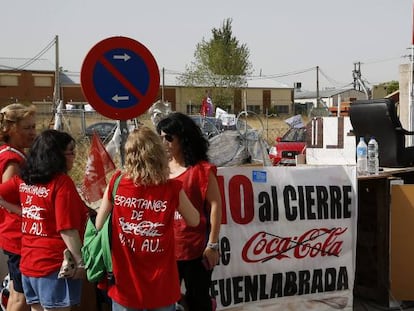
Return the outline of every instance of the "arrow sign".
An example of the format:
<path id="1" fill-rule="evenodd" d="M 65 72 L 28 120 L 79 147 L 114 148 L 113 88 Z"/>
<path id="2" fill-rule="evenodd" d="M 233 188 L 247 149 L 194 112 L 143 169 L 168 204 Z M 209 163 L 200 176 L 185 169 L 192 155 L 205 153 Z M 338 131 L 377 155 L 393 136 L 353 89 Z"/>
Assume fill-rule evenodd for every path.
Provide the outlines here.
<path id="1" fill-rule="evenodd" d="M 111 98 L 116 102 L 124 100 L 129 100 L 129 96 L 120 96 L 116 95 Z"/>
<path id="2" fill-rule="evenodd" d="M 126 61 L 127 61 L 131 58 L 128 54 L 124 53 L 123 55 L 114 55 L 113 58 L 116 59 L 120 59 Z"/>
<path id="3" fill-rule="evenodd" d="M 155 102 L 159 89 L 160 79 L 159 70 L 156 62 L 150 51 L 143 45 L 137 41 L 124 37 L 111 37 L 98 42 L 88 53 L 84 60 L 81 71 L 81 84 L 83 92 L 90 105 L 101 114 L 112 119 L 123 120 L 131 119 L 143 113 Z"/>

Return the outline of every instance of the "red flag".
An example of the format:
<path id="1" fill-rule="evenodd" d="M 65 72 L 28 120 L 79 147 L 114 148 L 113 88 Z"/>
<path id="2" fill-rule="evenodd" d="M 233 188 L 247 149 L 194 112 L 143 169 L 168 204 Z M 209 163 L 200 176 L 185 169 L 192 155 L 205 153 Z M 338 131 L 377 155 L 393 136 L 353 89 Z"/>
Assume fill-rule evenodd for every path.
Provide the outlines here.
<path id="1" fill-rule="evenodd" d="M 92 137 L 92 141 L 90 150 L 86 166 L 85 172 L 85 176 L 83 184 L 82 191 L 84 197 L 87 202 L 91 203 L 97 201 L 102 198 L 105 189 L 107 184 L 106 181 L 106 174 L 115 169 L 115 166 L 110 156 L 107 152 L 102 142 L 95 132 Z"/>

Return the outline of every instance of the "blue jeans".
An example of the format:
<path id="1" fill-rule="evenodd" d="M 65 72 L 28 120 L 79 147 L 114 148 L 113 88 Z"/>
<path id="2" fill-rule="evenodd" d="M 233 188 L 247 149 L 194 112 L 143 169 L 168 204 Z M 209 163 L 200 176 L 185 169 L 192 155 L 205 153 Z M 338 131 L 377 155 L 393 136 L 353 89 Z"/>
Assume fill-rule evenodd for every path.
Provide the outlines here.
<path id="1" fill-rule="evenodd" d="M 125 307 L 119 304 L 114 301 L 112 301 L 112 311 L 175 311 L 175 304 L 154 309 L 136 309 Z"/>
<path id="2" fill-rule="evenodd" d="M 24 293 L 26 297 L 26 300 L 29 305 L 34 304 L 41 304 L 42 307 L 48 309 L 67 307 L 80 304 L 81 297 L 82 281 L 79 279 L 76 280 L 72 279 L 58 279 L 58 271 L 44 277 L 28 277 L 24 275 L 22 277 Z"/>

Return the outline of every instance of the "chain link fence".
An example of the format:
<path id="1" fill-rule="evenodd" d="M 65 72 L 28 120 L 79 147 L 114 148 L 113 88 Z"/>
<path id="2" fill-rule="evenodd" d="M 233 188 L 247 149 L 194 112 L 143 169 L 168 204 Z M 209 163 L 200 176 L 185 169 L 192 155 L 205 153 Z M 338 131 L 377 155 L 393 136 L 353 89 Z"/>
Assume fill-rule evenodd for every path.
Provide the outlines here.
<path id="1" fill-rule="evenodd" d="M 87 127 L 97 122 L 110 121 L 116 121 L 103 116 L 95 111 L 86 111 L 82 109 L 61 109 L 60 116 L 62 129 L 70 134 L 77 139 L 81 139 L 85 137 L 85 131 Z M 282 136 L 287 130 L 289 127 L 283 120 L 286 118 L 281 118 L 275 115 L 262 115 L 249 112 L 247 116 L 243 116 L 243 120 L 245 120 L 248 126 L 259 131 L 263 139 L 270 145 L 274 144 L 276 138 Z M 38 112 L 38 118 L 37 127 L 39 131 L 49 128 L 53 128 L 59 114 L 48 112 Z M 144 114 L 137 118 L 140 122 L 148 126 L 153 127 L 149 114 Z"/>
<path id="2" fill-rule="evenodd" d="M 84 177 L 85 167 L 89 152 L 90 146 L 90 141 L 85 134 L 86 127 L 98 122 L 109 121 L 116 122 L 116 120 L 109 119 L 93 111 L 85 111 L 82 109 L 75 109 L 67 110 L 63 109 L 60 114 L 62 129 L 72 135 L 77 141 L 77 154 L 73 168 L 70 173 L 76 184 L 81 184 Z M 266 142 L 269 148 L 275 144 L 276 138 L 282 136 L 288 130 L 289 125 L 283 121 L 286 118 L 282 118 L 272 115 L 257 115 L 253 113 L 249 113 L 243 117 L 249 127 L 257 130 L 262 139 Z M 49 112 L 37 112 L 37 130 L 41 131 L 48 128 L 54 128 L 56 120 L 56 114 Z M 154 127 L 149 114 L 144 114 L 135 119 L 140 123 L 152 128 Z M 114 158 L 115 163 L 119 165 L 119 159 Z"/>

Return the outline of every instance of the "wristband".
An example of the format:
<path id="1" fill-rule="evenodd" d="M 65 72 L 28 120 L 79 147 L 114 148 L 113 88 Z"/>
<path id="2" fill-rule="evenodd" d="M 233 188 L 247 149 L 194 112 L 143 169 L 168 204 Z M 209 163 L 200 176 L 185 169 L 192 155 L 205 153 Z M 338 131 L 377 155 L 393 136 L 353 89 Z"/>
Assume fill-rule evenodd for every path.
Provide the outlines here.
<path id="1" fill-rule="evenodd" d="M 210 241 L 207 245 L 207 247 L 214 250 L 218 250 L 219 248 L 219 243 L 210 243 Z"/>

